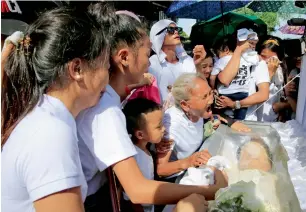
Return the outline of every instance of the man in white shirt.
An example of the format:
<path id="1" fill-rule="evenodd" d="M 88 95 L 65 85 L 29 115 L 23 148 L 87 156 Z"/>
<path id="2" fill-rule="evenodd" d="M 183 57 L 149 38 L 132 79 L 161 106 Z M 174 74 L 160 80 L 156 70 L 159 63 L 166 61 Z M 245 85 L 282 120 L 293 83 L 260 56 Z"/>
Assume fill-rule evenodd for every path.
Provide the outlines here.
<path id="1" fill-rule="evenodd" d="M 181 43 L 179 33 L 182 29 L 176 25 L 173 21 L 165 19 L 159 21 L 152 26 L 150 33 L 150 40 L 152 44 L 152 48 L 155 53 L 156 54 L 150 57 L 150 64 L 149 72 L 154 75 L 157 80 L 158 86 L 159 87 L 162 101 L 163 103 L 167 98 L 170 90 L 175 80 L 183 73 L 196 73 L 196 70 L 201 68 L 200 66 L 201 62 L 205 59 L 206 53 L 203 46 L 196 46 L 193 51 L 194 56 L 193 60 L 190 56 L 188 56 Z"/>
<path id="2" fill-rule="evenodd" d="M 228 97 L 234 101 L 238 101 L 242 100 L 248 96 L 250 77 L 250 70 L 253 65 L 258 63 L 258 56 L 256 52 L 254 56 L 249 56 L 250 52 L 246 49 L 241 56 L 241 57 L 237 74 L 232 81 L 228 84 L 221 81 L 220 82 L 217 87 L 218 91 L 220 95 Z M 215 64 L 210 78 L 210 82 L 213 87 L 215 87 L 215 81 L 220 72 L 225 68 L 231 59 L 234 51 L 232 36 L 231 35 L 224 38 L 219 39 L 214 45 L 214 50 L 215 54 L 220 58 Z M 247 39 L 255 43 L 258 39 L 257 34 L 250 30 L 245 29 L 238 30 L 237 35 L 239 42 L 248 42 Z M 234 112 L 234 118 L 238 120 L 244 120 L 246 116 L 247 108 L 237 108 Z"/>
<path id="3" fill-rule="evenodd" d="M 217 102 L 220 107 L 229 107 L 233 109 L 239 109 L 244 107 L 248 107 L 247 114 L 245 120 L 258 121 L 256 110 L 257 110 L 257 106 L 266 101 L 269 97 L 269 90 L 270 80 L 268 68 L 266 62 L 262 60 L 255 65 L 251 67 L 251 75 L 249 85 L 249 96 L 241 101 L 234 101 L 227 97 L 223 96 L 218 98 Z M 218 79 L 224 84 L 229 84 L 234 78 L 237 74 L 239 70 L 240 60 L 246 48 L 247 49 L 255 50 L 257 42 L 244 41 L 238 44 L 233 54 L 231 59 L 227 65 L 222 72 L 218 75 Z"/>

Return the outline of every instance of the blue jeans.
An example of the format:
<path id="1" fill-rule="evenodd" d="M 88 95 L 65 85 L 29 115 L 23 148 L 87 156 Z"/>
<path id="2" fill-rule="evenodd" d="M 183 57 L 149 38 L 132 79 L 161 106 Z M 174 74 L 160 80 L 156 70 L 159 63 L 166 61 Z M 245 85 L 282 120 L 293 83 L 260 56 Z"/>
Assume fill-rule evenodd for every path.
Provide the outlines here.
<path id="1" fill-rule="evenodd" d="M 222 95 L 227 97 L 234 101 L 242 100 L 248 97 L 248 93 L 246 92 L 239 92 L 237 93 L 224 95 Z M 248 108 L 242 108 L 234 110 L 234 119 L 240 120 L 244 120 L 246 116 Z"/>

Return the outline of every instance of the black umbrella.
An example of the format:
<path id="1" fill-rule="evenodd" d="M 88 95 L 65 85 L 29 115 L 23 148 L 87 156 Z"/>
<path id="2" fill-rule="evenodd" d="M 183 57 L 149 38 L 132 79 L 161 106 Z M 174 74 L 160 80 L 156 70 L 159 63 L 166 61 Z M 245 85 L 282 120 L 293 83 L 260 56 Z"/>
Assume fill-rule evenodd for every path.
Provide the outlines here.
<path id="1" fill-rule="evenodd" d="M 24 31 L 27 25 L 34 21 L 38 16 L 39 13 L 48 10 L 62 5 L 67 3 L 60 1 L 11 1 L 5 0 L 7 1 L 1 1 L 1 35 L 10 35 L 16 31 Z"/>

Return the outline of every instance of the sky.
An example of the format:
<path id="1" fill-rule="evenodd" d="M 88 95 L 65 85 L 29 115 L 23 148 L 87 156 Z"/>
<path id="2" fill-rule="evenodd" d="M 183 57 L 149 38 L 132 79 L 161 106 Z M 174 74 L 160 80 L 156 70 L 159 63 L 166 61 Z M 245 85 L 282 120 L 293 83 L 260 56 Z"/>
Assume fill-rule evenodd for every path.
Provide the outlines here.
<path id="1" fill-rule="evenodd" d="M 187 32 L 185 33 L 189 36 L 190 35 L 192 26 L 196 23 L 196 20 L 194 19 L 178 19 L 178 23 L 177 21 L 178 26 L 182 27 L 184 32 Z"/>

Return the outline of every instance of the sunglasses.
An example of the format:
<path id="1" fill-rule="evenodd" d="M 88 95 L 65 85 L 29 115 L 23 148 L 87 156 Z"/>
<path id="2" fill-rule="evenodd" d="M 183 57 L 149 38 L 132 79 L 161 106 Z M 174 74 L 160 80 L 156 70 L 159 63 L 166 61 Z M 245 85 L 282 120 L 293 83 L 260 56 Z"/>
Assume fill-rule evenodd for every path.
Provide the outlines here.
<path id="1" fill-rule="evenodd" d="M 162 33 L 166 30 L 167 32 L 168 33 L 172 35 L 175 33 L 176 30 L 178 33 L 182 32 L 182 28 L 180 27 L 173 27 L 169 26 L 163 29 L 155 35 L 160 35 Z"/>

